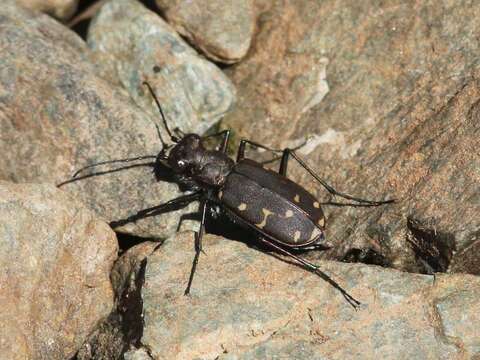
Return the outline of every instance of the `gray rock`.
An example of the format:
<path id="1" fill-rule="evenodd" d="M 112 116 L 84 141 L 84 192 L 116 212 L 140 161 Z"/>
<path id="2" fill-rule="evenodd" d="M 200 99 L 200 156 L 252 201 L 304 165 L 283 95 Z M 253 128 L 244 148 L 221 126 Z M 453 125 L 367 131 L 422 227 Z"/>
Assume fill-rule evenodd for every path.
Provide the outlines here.
<path id="1" fill-rule="evenodd" d="M 253 36 L 255 19 L 252 0 L 229 1 L 213 0 L 156 0 L 156 4 L 160 8 L 170 24 L 181 34 L 197 47 L 208 57 L 216 61 L 227 63 L 235 63 L 242 59 L 247 53 Z"/>
<path id="2" fill-rule="evenodd" d="M 113 306 L 113 292 L 109 277 L 113 263 L 117 256 L 117 243 L 115 235 L 106 223 L 99 220 L 76 200 L 51 185 L 27 184 L 14 184 L 1 181 L 0 186 L 0 296 L 0 324 L 0 356 L 5 359 L 62 359 L 71 358 L 95 326 L 109 314 Z"/>
<path id="3" fill-rule="evenodd" d="M 237 138 L 243 137 L 272 146 L 294 146 L 309 138 L 307 145 L 298 152 L 317 173 L 339 190 L 359 197 L 373 199 L 397 198 L 398 205 L 367 209 L 326 207 L 327 238 L 336 246 L 322 256 L 339 259 L 358 251 L 369 251 L 384 263 L 414 272 L 459 271 L 480 274 L 477 259 L 480 200 L 478 184 L 480 180 L 480 158 L 476 151 L 480 134 L 478 78 L 478 58 L 480 43 L 471 35 L 479 32 L 480 3 L 441 3 L 423 2 L 416 7 L 407 2 L 396 5 L 368 2 L 308 1 L 287 2 L 259 1 L 259 31 L 248 58 L 227 71 L 237 88 L 239 101 L 235 110 L 226 117 L 222 127 L 236 129 Z M 310 73 L 312 67 L 323 57 L 329 58 L 327 77 L 330 88 L 329 95 L 308 111 L 302 113 L 303 87 L 292 87 L 296 79 Z M 292 165 L 290 177 L 316 192 L 321 200 L 327 199 L 325 191 L 304 171 Z M 460 28 L 456 19 L 462 19 Z"/>
<path id="4" fill-rule="evenodd" d="M 233 106 L 235 99 L 235 90 L 228 78 L 213 64 L 203 59 L 165 22 L 156 14 L 147 9 L 141 4 L 133 0 L 108 1 L 93 20 L 88 32 L 88 44 L 96 55 L 98 61 L 113 80 L 121 83 L 136 102 L 153 116 L 160 118 L 156 104 L 141 82 L 147 81 L 153 87 L 171 127 L 178 127 L 185 132 L 202 133 L 215 124 Z"/>
<path id="5" fill-rule="evenodd" d="M 55 17 L 61 20 L 67 20 L 74 14 L 77 9 L 78 5 L 78 0 L 16 0 L 21 6 L 29 9 L 38 11 L 46 13 Z"/>
<path id="6" fill-rule="evenodd" d="M 250 248 L 244 244 L 209 235 L 204 238 L 205 255 L 201 256 L 190 297 L 185 297 L 183 293 L 188 277 L 194 250 L 192 233 L 184 233 L 167 241 L 147 259 L 145 282 L 142 290 L 145 326 L 141 341 L 155 359 L 167 358 L 176 359 L 239 359 L 362 359 L 379 357 L 389 359 L 432 359 L 473 358 L 479 355 L 480 345 L 477 330 L 480 325 L 480 304 L 476 300 L 480 294 L 480 278 L 469 275 L 447 275 L 433 276 L 404 273 L 372 266 L 321 261 L 321 268 L 363 303 L 358 312 L 351 308 L 338 292 L 318 277 L 292 264 Z"/>
<path id="7" fill-rule="evenodd" d="M 108 83 L 95 75 L 95 68 L 91 63 L 90 52 L 81 39 L 48 16 L 30 12 L 18 7 L 11 1 L 5 1 L 0 8 L 0 46 L 2 53 L 0 66 L 0 178 L 16 182 L 27 181 L 58 183 L 69 178 L 77 168 L 100 161 L 123 158 L 147 154 L 156 155 L 161 147 L 151 118 L 131 101 L 125 91 Z M 175 184 L 156 181 L 151 167 L 137 167 L 129 170 L 91 178 L 65 185 L 64 189 L 79 197 L 100 216 L 109 221 L 123 219 L 142 209 L 160 204 L 180 194 Z M 195 210 L 195 204 L 183 212 L 179 211 L 124 226 L 121 231 L 148 237 L 166 237 L 176 231 L 180 214 Z"/>

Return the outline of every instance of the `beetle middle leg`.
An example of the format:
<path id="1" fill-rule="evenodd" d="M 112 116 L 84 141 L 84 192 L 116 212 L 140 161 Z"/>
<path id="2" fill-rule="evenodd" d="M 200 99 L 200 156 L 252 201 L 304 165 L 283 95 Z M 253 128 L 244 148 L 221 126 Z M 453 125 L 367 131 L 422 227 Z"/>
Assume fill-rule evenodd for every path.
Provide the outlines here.
<path id="1" fill-rule="evenodd" d="M 202 241 L 205 230 L 206 213 L 209 205 L 207 200 L 201 202 L 202 215 L 200 227 L 199 231 L 195 235 L 195 254 L 188 282 L 187 287 L 184 294 L 189 296 L 191 287 L 193 281 L 194 273 L 195 273 L 199 258 L 201 252 L 203 252 L 202 247 Z"/>
<path id="2" fill-rule="evenodd" d="M 213 137 L 222 136 L 223 136 L 222 142 L 220 146 L 219 151 L 225 153 L 227 152 L 228 144 L 230 136 L 231 130 L 225 130 L 209 135 L 205 136 L 201 139 L 205 139 Z"/>
<path id="3" fill-rule="evenodd" d="M 245 152 L 247 143 L 248 144 L 253 147 L 262 149 L 278 154 L 282 154 L 284 150 L 282 149 L 274 149 L 257 143 L 250 140 L 242 139 L 239 146 L 237 156 L 237 162 L 245 158 Z M 278 155 L 270 159 L 262 162 L 260 163 L 264 165 L 269 163 L 274 162 L 282 158 L 282 155 Z M 293 148 L 293 150 L 297 150 L 304 146 L 305 145 L 307 141 L 304 141 L 303 143 Z"/>
<path id="4" fill-rule="evenodd" d="M 259 240 L 270 247 L 287 256 L 293 258 L 296 262 L 301 264 L 308 270 L 312 271 L 335 288 L 341 292 L 347 302 L 356 310 L 362 304 L 352 296 L 345 290 L 336 282 L 326 274 L 316 265 L 304 259 L 293 254 L 287 250 L 280 246 L 268 240 L 261 236 L 259 236 Z"/>
<path id="5" fill-rule="evenodd" d="M 357 203 L 343 203 L 329 202 L 323 204 L 325 205 L 347 206 L 360 207 L 377 206 L 394 202 L 396 200 L 393 199 L 381 201 L 368 200 L 354 197 L 350 195 L 340 192 L 335 189 L 324 180 L 319 177 L 293 150 L 288 148 L 283 151 L 282 159 L 279 170 L 279 174 L 286 176 L 289 157 L 290 155 L 332 195 L 341 197 L 345 199 L 354 201 Z"/>

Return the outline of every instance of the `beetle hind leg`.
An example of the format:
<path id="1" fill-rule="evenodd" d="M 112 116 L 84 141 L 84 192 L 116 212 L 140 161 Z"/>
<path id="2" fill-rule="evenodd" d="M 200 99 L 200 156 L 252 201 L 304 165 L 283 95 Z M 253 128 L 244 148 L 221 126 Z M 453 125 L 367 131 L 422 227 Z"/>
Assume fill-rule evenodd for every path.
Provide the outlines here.
<path id="1" fill-rule="evenodd" d="M 283 254 L 293 259 L 298 263 L 302 265 L 305 269 L 310 271 L 314 273 L 323 279 L 340 292 L 347 302 L 356 310 L 358 309 L 361 303 L 352 296 L 345 290 L 336 282 L 321 270 L 319 266 L 312 263 L 304 259 L 293 254 L 287 250 L 276 244 L 262 237 L 257 238 L 265 244 Z"/>

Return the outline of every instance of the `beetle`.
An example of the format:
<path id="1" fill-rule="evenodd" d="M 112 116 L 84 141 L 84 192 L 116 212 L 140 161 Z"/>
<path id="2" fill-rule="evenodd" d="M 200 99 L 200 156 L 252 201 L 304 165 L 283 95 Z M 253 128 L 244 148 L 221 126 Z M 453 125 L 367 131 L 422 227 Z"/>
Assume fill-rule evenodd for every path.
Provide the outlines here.
<path id="1" fill-rule="evenodd" d="M 207 213 L 214 207 L 222 209 L 233 222 L 252 230 L 259 241 L 274 250 L 293 259 L 307 270 L 314 272 L 341 292 L 347 302 L 356 309 L 361 304 L 316 265 L 295 254 L 294 250 L 317 248 L 328 248 L 325 238 L 325 217 L 318 199 L 301 186 L 287 177 L 288 159 L 293 158 L 319 183 L 333 196 L 337 196 L 353 201 L 349 203 L 332 203 L 330 204 L 353 206 L 376 206 L 391 203 L 395 200 L 376 201 L 361 199 L 337 191 L 322 179 L 295 153 L 295 149 L 273 149 L 249 140 L 241 140 L 235 161 L 226 154 L 231 130 L 226 130 L 204 137 L 194 133 L 184 134 L 177 128 L 172 132 L 169 127 L 160 104 L 151 86 L 144 82 L 156 103 L 166 130 L 173 144 L 167 145 L 161 135 L 158 125 L 155 124 L 162 148 L 158 154 L 101 162 L 84 167 L 75 172 L 71 179 L 59 184 L 59 186 L 91 176 L 124 169 L 132 166 L 80 176 L 86 170 L 101 165 L 151 159 L 155 162 L 140 165 L 148 165 L 156 167 L 165 166 L 171 169 L 177 181 L 187 187 L 191 192 L 162 204 L 139 211 L 125 219 L 110 223 L 113 228 L 144 218 L 158 215 L 173 207 L 184 206 L 194 201 L 200 200 L 201 221 L 200 228 L 195 237 L 195 254 L 185 294 L 189 295 L 202 247 L 202 241 Z M 245 157 L 246 145 L 282 154 L 278 172 L 265 168 L 261 163 Z M 220 148 L 213 150 L 207 149 L 204 144 L 205 140 L 211 137 L 221 137 Z"/>

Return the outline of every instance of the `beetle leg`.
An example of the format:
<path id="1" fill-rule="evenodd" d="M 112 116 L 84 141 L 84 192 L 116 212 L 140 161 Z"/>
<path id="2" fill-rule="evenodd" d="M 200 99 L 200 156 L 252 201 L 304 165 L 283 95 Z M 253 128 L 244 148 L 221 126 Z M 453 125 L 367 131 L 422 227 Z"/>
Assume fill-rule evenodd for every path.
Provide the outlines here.
<path id="1" fill-rule="evenodd" d="M 283 248 L 268 240 L 262 237 L 258 237 L 262 242 L 273 248 L 283 254 L 292 258 L 299 263 L 304 266 L 304 268 L 313 272 L 319 276 L 325 281 L 341 292 L 346 301 L 356 310 L 362 304 L 352 296 L 345 290 L 336 282 L 326 274 L 316 265 L 306 260 L 291 253 Z"/>
<path id="2" fill-rule="evenodd" d="M 223 137 L 221 145 L 219 151 L 226 153 L 227 151 L 229 139 L 231 131 L 232 130 L 225 130 L 209 135 L 203 137 L 203 139 L 214 137 L 222 135 Z"/>
<path id="3" fill-rule="evenodd" d="M 128 217 L 128 218 L 110 222 L 110 226 L 114 228 L 145 218 L 154 216 L 181 208 L 198 199 L 203 195 L 202 191 L 196 191 L 196 192 L 178 197 L 167 202 L 159 205 L 138 211 L 137 213 Z"/>
<path id="4" fill-rule="evenodd" d="M 195 256 L 193 262 L 192 267 L 189 278 L 187 287 L 183 295 L 189 295 L 194 275 L 198 263 L 199 257 L 201 252 L 203 252 L 202 247 L 202 241 L 205 229 L 205 224 L 206 216 L 208 205 L 208 201 L 204 200 L 201 205 L 202 211 L 202 217 L 199 231 L 195 235 Z"/>
<path id="5" fill-rule="evenodd" d="M 377 206 L 394 202 L 396 200 L 392 199 L 383 201 L 368 200 L 354 197 L 350 195 L 340 192 L 336 190 L 317 175 L 296 153 L 291 149 L 285 149 L 283 153 L 282 159 L 279 172 L 282 175 L 286 177 L 288 160 L 290 155 L 321 184 L 330 194 L 334 195 L 350 200 L 357 202 L 358 203 L 337 203 L 329 201 L 322 204 L 326 205 L 347 206 L 355 206 L 359 207 L 372 206 Z"/>
<path id="6" fill-rule="evenodd" d="M 285 150 L 281 149 L 274 149 L 254 142 L 249 140 L 243 139 L 242 139 L 239 146 L 237 156 L 237 162 L 245 158 L 245 154 L 246 144 L 248 144 L 256 148 L 258 148 L 273 152 L 274 153 L 281 153 Z M 261 162 L 261 164 L 267 164 L 275 161 L 282 158 L 281 154 L 280 156 L 276 156 L 271 159 Z M 305 145 L 306 141 L 303 142 L 303 143 L 293 148 L 295 150 L 299 149 Z"/>
<path id="7" fill-rule="evenodd" d="M 283 151 L 279 149 L 273 149 L 263 145 L 254 142 L 249 140 L 243 139 L 241 139 L 237 154 L 237 162 L 245 158 L 245 154 L 246 144 L 248 144 L 256 148 L 260 148 L 266 150 L 276 153 L 279 153 Z"/>

